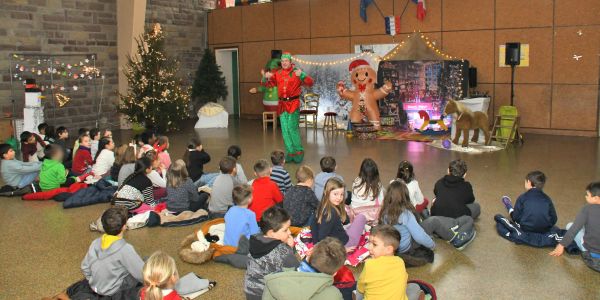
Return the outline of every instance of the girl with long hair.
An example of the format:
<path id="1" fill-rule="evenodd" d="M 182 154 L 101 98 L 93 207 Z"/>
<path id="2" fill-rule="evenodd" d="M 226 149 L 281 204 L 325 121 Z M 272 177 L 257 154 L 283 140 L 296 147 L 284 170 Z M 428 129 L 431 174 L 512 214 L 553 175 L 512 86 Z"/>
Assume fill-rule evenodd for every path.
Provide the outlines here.
<path id="1" fill-rule="evenodd" d="M 378 167 L 374 160 L 367 158 L 362 161 L 358 177 L 354 181 L 352 185 L 352 196 L 351 207 L 354 208 L 366 206 L 379 205 L 383 197 L 384 189 L 380 179 Z"/>

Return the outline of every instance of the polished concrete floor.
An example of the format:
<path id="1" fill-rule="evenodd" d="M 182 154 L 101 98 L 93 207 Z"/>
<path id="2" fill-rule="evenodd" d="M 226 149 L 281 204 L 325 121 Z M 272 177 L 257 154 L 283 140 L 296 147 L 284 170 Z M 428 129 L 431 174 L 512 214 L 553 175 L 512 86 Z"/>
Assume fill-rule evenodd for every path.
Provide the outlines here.
<path id="1" fill-rule="evenodd" d="M 482 206 L 482 214 L 476 225 L 478 232 L 477 238 L 465 251 L 459 252 L 439 239 L 433 264 L 408 270 L 410 278 L 419 278 L 433 283 L 441 299 L 600 299 L 600 274 L 588 269 L 578 256 L 551 257 L 547 255 L 550 249 L 539 249 L 514 245 L 496 235 L 493 216 L 505 211 L 499 200 L 503 194 L 515 197 L 523 191 L 523 177 L 529 170 L 540 169 L 548 175 L 546 191 L 553 199 L 559 216 L 558 225 L 562 227 L 574 218 L 584 202 L 584 187 L 591 181 L 600 179 L 600 146 L 599 139 L 534 135 L 526 135 L 526 143 L 522 146 L 493 153 L 474 155 L 455 153 L 430 147 L 423 143 L 396 141 L 363 141 L 348 138 L 343 134 L 325 134 L 321 131 L 303 130 L 306 152 L 305 163 L 318 170 L 319 159 L 325 155 L 333 155 L 338 160 L 338 171 L 348 182 L 356 176 L 362 158 L 371 157 L 379 164 L 382 179 L 386 182 L 394 177 L 398 162 L 405 158 L 413 163 L 424 194 L 431 199 L 434 182 L 445 173 L 449 161 L 458 158 L 465 159 L 470 167 L 466 178 L 473 183 L 476 197 Z M 108 205 L 100 205 L 64 210 L 60 204 L 53 201 L 39 202 L 24 202 L 15 198 L 0 198 L 0 299 L 35 299 L 58 292 L 82 277 L 79 267 L 89 245 L 99 234 L 88 230 L 89 221 L 96 219 Z M 182 155 L 187 138 L 199 135 L 213 160 L 205 169 L 209 171 L 216 170 L 217 162 L 230 144 L 240 144 L 243 149 L 242 163 L 247 174 L 251 174 L 252 163 L 259 158 L 267 158 L 270 151 L 283 146 L 279 131 L 275 136 L 270 130 L 264 134 L 259 122 L 245 120 L 232 123 L 229 129 L 193 131 L 191 124 L 185 131 L 171 135 L 171 156 L 176 159 Z M 207 278 L 218 281 L 218 286 L 201 299 L 243 299 L 243 271 L 221 264 L 209 263 L 198 266 L 186 264 L 177 258 L 180 273 L 194 272 Z M 180 241 L 194 230 L 196 226 L 180 228 L 144 228 L 126 233 L 126 238 L 143 257 L 159 249 L 176 257 Z M 128 137 L 131 132 L 116 132 L 115 136 Z M 287 169 L 293 174 L 297 166 L 289 165 Z"/>

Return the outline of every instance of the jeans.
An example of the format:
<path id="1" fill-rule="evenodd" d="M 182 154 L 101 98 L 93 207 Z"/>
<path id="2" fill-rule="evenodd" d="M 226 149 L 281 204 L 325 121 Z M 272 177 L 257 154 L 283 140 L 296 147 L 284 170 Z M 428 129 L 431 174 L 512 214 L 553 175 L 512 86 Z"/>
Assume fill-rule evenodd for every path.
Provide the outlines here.
<path id="1" fill-rule="evenodd" d="M 17 187 L 19 189 L 29 185 L 30 184 L 39 176 L 39 172 L 31 172 L 33 173 L 24 174 L 21 179 Z"/>
<path id="2" fill-rule="evenodd" d="M 585 228 L 582 228 L 576 235 L 574 239 L 575 242 L 580 250 L 580 251 L 584 252 L 587 251 L 585 247 L 583 245 L 583 237 L 585 233 Z M 566 229 L 568 230 L 572 227 L 573 223 L 571 222 L 566 225 Z"/>
<path id="3" fill-rule="evenodd" d="M 194 181 L 195 186 L 200 187 L 206 185 L 210 187 L 212 187 L 216 178 L 220 173 L 204 173 L 195 183 Z"/>

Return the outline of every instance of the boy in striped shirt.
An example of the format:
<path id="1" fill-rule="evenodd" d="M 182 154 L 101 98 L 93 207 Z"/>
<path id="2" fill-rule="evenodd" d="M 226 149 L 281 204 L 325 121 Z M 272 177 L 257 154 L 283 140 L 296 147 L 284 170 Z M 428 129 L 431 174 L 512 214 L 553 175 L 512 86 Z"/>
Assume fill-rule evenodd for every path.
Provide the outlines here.
<path id="1" fill-rule="evenodd" d="M 291 181 L 289 173 L 284 169 L 285 161 L 285 153 L 280 150 L 276 150 L 271 153 L 272 171 L 270 176 L 271 180 L 275 182 L 282 194 L 285 194 L 287 190 L 291 187 Z"/>

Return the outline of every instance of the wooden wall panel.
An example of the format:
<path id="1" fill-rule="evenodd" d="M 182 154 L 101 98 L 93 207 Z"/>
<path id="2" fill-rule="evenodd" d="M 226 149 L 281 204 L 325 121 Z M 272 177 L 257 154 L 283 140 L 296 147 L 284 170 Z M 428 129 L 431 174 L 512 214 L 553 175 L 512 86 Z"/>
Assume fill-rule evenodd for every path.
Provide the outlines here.
<path id="1" fill-rule="evenodd" d="M 442 27 L 444 31 L 453 30 L 465 30 L 488 29 L 494 29 L 494 0 L 446 0 L 442 1 L 443 19 Z"/>
<path id="2" fill-rule="evenodd" d="M 349 18 L 350 14 L 348 0 L 310 0 L 310 13 L 311 37 L 332 37 L 349 36 L 350 32 Z"/>
<path id="3" fill-rule="evenodd" d="M 242 7 L 233 7 L 235 8 L 221 9 L 211 11 L 212 18 L 213 44 L 220 44 L 241 42 L 243 40 L 242 33 Z"/>
<path id="4" fill-rule="evenodd" d="M 554 63 L 553 70 L 555 83 L 567 83 L 576 84 L 580 83 L 587 84 L 598 84 L 599 80 L 600 50 L 600 26 L 591 26 L 589 27 L 577 27 L 557 28 L 554 43 Z M 577 61 L 573 56 L 575 55 L 582 56 Z M 577 32 L 581 30 L 581 35 Z"/>
<path id="5" fill-rule="evenodd" d="M 600 5 L 598 0 L 560 0 L 555 2 L 555 15 L 556 25 L 600 25 Z"/>
<path id="6" fill-rule="evenodd" d="M 598 122 L 598 86 L 594 85 L 554 85 L 554 97 L 552 103 L 552 128 L 561 129 L 588 130 L 597 130 Z"/>
<path id="7" fill-rule="evenodd" d="M 551 28 L 539 28 L 533 29 L 496 30 L 495 63 L 496 83 L 510 83 L 510 67 L 498 67 L 498 47 L 508 42 L 520 42 L 523 44 L 529 44 L 529 58 L 530 62 L 528 67 L 517 67 L 515 73 L 515 83 L 551 83 L 552 57 L 552 35 L 553 33 Z"/>
<path id="8" fill-rule="evenodd" d="M 551 85 L 543 84 L 515 84 L 515 99 L 514 104 L 518 109 L 521 119 L 521 127 L 546 128 L 550 128 L 551 94 Z M 497 114 L 497 109 L 503 105 L 510 105 L 510 84 L 497 84 L 496 86 L 494 106 Z"/>
<path id="9" fill-rule="evenodd" d="M 243 50 L 242 54 L 243 60 L 240 64 L 242 69 L 244 70 L 240 76 L 242 78 L 241 82 L 259 82 L 261 79 L 260 71 L 264 66 L 266 62 L 270 59 L 271 50 L 274 49 L 274 42 L 269 41 L 267 42 L 251 42 L 243 44 Z"/>
<path id="10" fill-rule="evenodd" d="M 313 38 L 311 41 L 311 54 L 339 54 L 352 53 L 353 51 L 350 46 L 350 37 L 338 37 L 336 38 Z"/>
<path id="11" fill-rule="evenodd" d="M 244 42 L 251 41 L 258 41 L 273 40 L 274 38 L 273 4 L 267 3 L 268 4 L 256 5 L 252 5 L 242 10 L 242 36 Z"/>
<path id="12" fill-rule="evenodd" d="M 310 38 L 310 10 L 307 0 L 288 0 L 286 1 L 278 1 L 273 3 L 274 7 L 275 39 L 291 39 Z"/>
<path id="13" fill-rule="evenodd" d="M 262 94 L 260 93 L 253 94 L 249 93 L 249 89 L 254 87 L 258 87 L 258 82 L 254 83 L 240 83 L 240 110 L 242 115 L 258 115 L 262 114 L 263 110 L 262 98 Z"/>
<path id="14" fill-rule="evenodd" d="M 494 32 L 491 30 L 480 30 L 476 31 L 443 32 L 443 52 L 453 56 L 463 58 L 469 61 L 472 66 L 477 67 L 478 71 L 477 77 L 479 82 L 486 83 L 494 83 L 494 42 L 493 44 Z M 470 45 L 467 47 L 464 45 Z"/>
<path id="15" fill-rule="evenodd" d="M 311 52 L 310 46 L 311 42 L 310 39 L 299 39 L 295 40 L 275 40 L 275 49 L 278 49 L 292 53 L 293 55 L 310 54 Z"/>
<path id="16" fill-rule="evenodd" d="M 518 28 L 537 27 L 552 26 L 553 20 L 553 1 L 545 0 L 528 0 L 526 4 L 520 0 L 502 0 L 500 1 L 496 1 L 496 19 L 496 28 Z"/>

